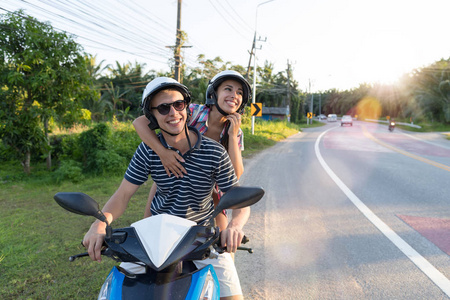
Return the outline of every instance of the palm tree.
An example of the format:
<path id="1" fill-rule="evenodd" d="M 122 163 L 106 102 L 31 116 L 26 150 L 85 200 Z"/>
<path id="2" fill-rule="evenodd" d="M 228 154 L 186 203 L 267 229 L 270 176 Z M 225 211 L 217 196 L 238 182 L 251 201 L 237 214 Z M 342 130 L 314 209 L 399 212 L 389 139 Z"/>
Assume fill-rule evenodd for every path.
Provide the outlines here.
<path id="1" fill-rule="evenodd" d="M 105 85 L 106 90 L 108 95 L 110 96 L 106 98 L 112 103 L 112 113 L 115 117 L 117 105 L 120 102 L 130 102 L 126 99 L 122 97 L 130 91 L 130 90 L 121 91 L 121 87 L 116 86 L 111 82 L 110 81 L 109 85 Z"/>

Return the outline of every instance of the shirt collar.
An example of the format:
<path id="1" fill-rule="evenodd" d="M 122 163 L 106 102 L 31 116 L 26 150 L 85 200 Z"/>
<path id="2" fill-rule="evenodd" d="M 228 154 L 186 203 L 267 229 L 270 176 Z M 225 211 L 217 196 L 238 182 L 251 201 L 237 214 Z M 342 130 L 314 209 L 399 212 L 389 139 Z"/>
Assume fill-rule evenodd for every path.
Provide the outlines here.
<path id="1" fill-rule="evenodd" d="M 197 122 L 207 122 L 209 115 L 211 109 L 207 106 L 206 105 L 202 108 L 204 109 L 200 112 L 199 118 L 198 116 Z"/>
<path id="2" fill-rule="evenodd" d="M 199 131 L 196 127 L 188 126 L 188 130 L 191 131 L 192 131 L 197 135 L 197 139 L 196 144 L 192 146 L 190 150 L 186 152 L 183 156 L 186 156 L 193 152 L 194 150 L 199 149 L 203 138 Z M 168 145 L 164 138 L 163 134 L 159 134 L 159 138 L 161 143 L 165 148 L 176 151 L 177 153 L 181 155 L 181 152 L 177 149 Z"/>

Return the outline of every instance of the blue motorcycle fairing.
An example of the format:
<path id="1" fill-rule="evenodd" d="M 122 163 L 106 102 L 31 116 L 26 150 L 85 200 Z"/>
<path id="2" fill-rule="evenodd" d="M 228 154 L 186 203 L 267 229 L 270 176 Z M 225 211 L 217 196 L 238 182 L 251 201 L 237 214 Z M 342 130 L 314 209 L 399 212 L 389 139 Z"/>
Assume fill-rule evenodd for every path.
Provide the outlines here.
<path id="1" fill-rule="evenodd" d="M 142 274 L 138 275 L 134 278 L 128 278 L 115 267 L 112 268 L 107 278 L 111 276 L 111 288 L 109 293 L 110 297 L 109 300 L 142 299 L 176 300 L 199 299 L 209 271 L 213 279 L 214 283 L 214 295 L 217 295 L 217 300 L 220 292 L 219 283 L 214 268 L 210 265 L 188 274 L 183 275 L 174 280 L 169 274 L 162 274 L 149 270 L 149 274 Z"/>

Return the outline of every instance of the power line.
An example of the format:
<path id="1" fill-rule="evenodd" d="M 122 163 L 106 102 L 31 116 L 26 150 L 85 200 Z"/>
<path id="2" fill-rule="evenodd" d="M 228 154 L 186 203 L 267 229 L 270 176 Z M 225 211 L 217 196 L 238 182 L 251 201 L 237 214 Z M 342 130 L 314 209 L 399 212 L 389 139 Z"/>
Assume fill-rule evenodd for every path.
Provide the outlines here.
<path id="1" fill-rule="evenodd" d="M 210 3 L 216 11 L 225 21 L 232 29 L 242 37 L 245 39 L 247 39 L 247 37 L 242 34 L 237 28 L 235 28 L 233 24 L 228 21 L 228 20 L 215 5 L 211 0 L 209 0 Z"/>
<path id="2" fill-rule="evenodd" d="M 114 40 L 118 40 L 114 35 L 118 36 L 123 41 L 131 41 L 134 43 L 135 47 L 144 51 L 158 55 L 165 54 L 164 49 L 160 47 L 159 49 L 150 44 L 142 43 L 140 39 L 132 38 L 135 34 L 133 32 L 126 29 L 109 20 L 105 20 L 103 16 L 97 16 L 86 12 L 86 10 L 80 10 L 79 5 L 69 7 L 59 4 L 53 2 L 53 7 L 61 11 L 76 18 L 72 19 L 58 14 L 59 17 L 76 25 L 81 26 L 82 30 L 86 29 L 95 34 L 100 35 L 99 38 L 104 40 L 104 37 L 109 36 Z M 148 46 L 150 46 L 162 51 L 158 52 L 149 51 Z M 75 11 L 79 11 L 83 14 L 88 16 L 86 17 L 82 16 Z M 88 25 L 85 25 L 86 23 L 94 25 L 94 29 Z M 40 2 L 48 4 L 48 1 L 40 0 Z M 98 11 L 91 6 L 87 6 L 94 11 Z M 86 22 L 82 24 L 78 21 Z M 57 0 L 60 4 L 61 0 Z M 101 22 L 107 23 L 103 25 Z M 100 31 L 95 29 L 96 28 L 100 29 Z"/>
<path id="3" fill-rule="evenodd" d="M 153 62 L 167 65 L 173 55 L 172 51 L 164 47 L 173 43 L 173 36 L 175 32 L 175 21 L 169 25 L 166 19 L 161 18 L 159 7 L 152 8 L 147 5 L 142 5 L 136 0 L 131 0 L 124 2 L 115 0 L 101 1 L 73 0 L 18 0 L 2 0 L 3 11 L 11 12 L 20 8 L 27 11 L 20 16 L 30 15 L 38 20 L 51 21 L 54 29 L 78 39 L 84 47 L 111 51 L 134 56 Z M 214 8 L 220 16 L 226 20 L 229 26 L 241 36 L 247 40 L 248 38 L 243 35 L 242 30 L 252 31 L 249 27 L 228 2 L 226 6 L 217 1 Z M 184 62 L 187 68 L 199 65 L 198 56 L 188 50 L 182 52 Z M 188 36 L 189 44 L 201 52 L 205 53 L 193 37 Z M 172 14 L 175 16 L 175 6 Z M 210 0 L 211 5 L 215 4 Z"/>
<path id="4" fill-rule="evenodd" d="M 104 43 L 87 38 L 58 28 L 54 26 L 51 27 L 58 31 L 64 33 L 69 33 L 70 35 L 78 37 L 94 43 L 97 44 L 101 45 L 107 48 L 108 49 L 112 49 L 117 51 L 134 55 L 145 59 L 162 63 L 167 63 L 165 62 L 160 61 L 147 57 L 149 56 L 144 56 L 135 52 L 128 51 L 123 49 L 117 48 L 108 44 L 104 44 Z M 24 19 L 30 20 L 38 23 L 43 24 L 45 24 L 35 19 L 31 19 L 28 15 L 22 15 L 16 12 L 13 12 L 7 9 L 0 7 L 0 9 L 16 15 Z M 31 34 L 36 34 L 37 36 L 36 32 Z"/>
<path id="5" fill-rule="evenodd" d="M 225 1 L 231 9 L 232 10 L 234 14 L 233 15 L 237 16 L 242 23 L 243 23 L 245 27 L 246 26 L 249 31 L 250 29 L 250 32 L 252 32 L 256 29 L 254 28 L 253 28 L 247 24 L 243 18 L 239 15 L 240 14 L 236 12 L 233 7 L 228 1 L 229 0 L 225 0 Z"/>
<path id="6" fill-rule="evenodd" d="M 160 63 L 167 64 L 167 61 L 162 61 L 160 56 L 167 57 L 168 55 L 163 46 L 159 47 L 159 52 L 150 51 L 150 47 L 156 43 L 141 44 L 141 46 L 136 46 L 136 39 L 131 39 L 126 36 L 122 38 L 122 42 L 116 38 L 112 38 L 111 34 L 106 33 L 100 36 L 98 30 L 97 30 L 91 26 L 86 26 L 86 18 L 80 17 L 76 20 L 68 18 L 60 13 L 55 12 L 58 8 L 64 10 L 58 3 L 52 5 L 56 8 L 49 8 L 42 6 L 43 2 L 41 0 L 41 5 L 37 5 L 28 1 L 22 0 L 26 7 L 33 9 L 34 12 L 40 11 L 40 16 L 44 16 L 45 19 L 62 19 L 66 23 L 73 24 L 73 29 L 80 28 L 82 33 L 75 33 L 59 29 L 56 25 L 51 26 L 60 31 L 65 32 L 79 38 L 90 42 L 94 44 L 100 45 L 107 49 L 129 54 Z M 139 53 L 128 48 L 141 49 L 143 53 Z M 13 12 L 3 7 L 3 10 L 13 13 Z M 117 41 L 122 43 L 116 47 L 115 45 Z M 93 36 L 93 39 L 85 36 L 86 35 Z M 151 56 L 152 54 L 156 55 L 156 58 Z M 119 30 L 110 30 L 112 32 Z M 13 6 L 18 4 L 14 3 Z M 104 30 L 108 31 L 107 28 Z"/>

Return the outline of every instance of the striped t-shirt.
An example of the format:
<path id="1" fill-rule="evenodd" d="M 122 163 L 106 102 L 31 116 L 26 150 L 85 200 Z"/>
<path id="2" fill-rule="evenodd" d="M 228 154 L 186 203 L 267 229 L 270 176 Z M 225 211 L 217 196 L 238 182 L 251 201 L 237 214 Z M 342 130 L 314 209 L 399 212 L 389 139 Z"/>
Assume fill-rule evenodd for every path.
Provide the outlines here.
<path id="1" fill-rule="evenodd" d="M 182 155 L 185 161 L 183 165 L 187 172 L 182 178 L 168 177 L 158 155 L 144 143 L 140 143 L 129 165 L 124 177 L 127 181 L 140 186 L 147 180 L 149 174 L 157 185 L 157 191 L 150 208 L 152 215 L 165 213 L 181 217 L 203 224 L 211 217 L 213 210 L 212 191 L 216 182 L 221 191 L 225 192 L 238 183 L 231 161 L 226 151 L 220 144 L 213 140 L 202 136 L 196 128 L 189 127 L 191 135 L 195 133 L 198 137 L 197 142 L 190 151 Z M 168 146 L 160 133 L 161 143 L 168 148 L 174 149 Z"/>

